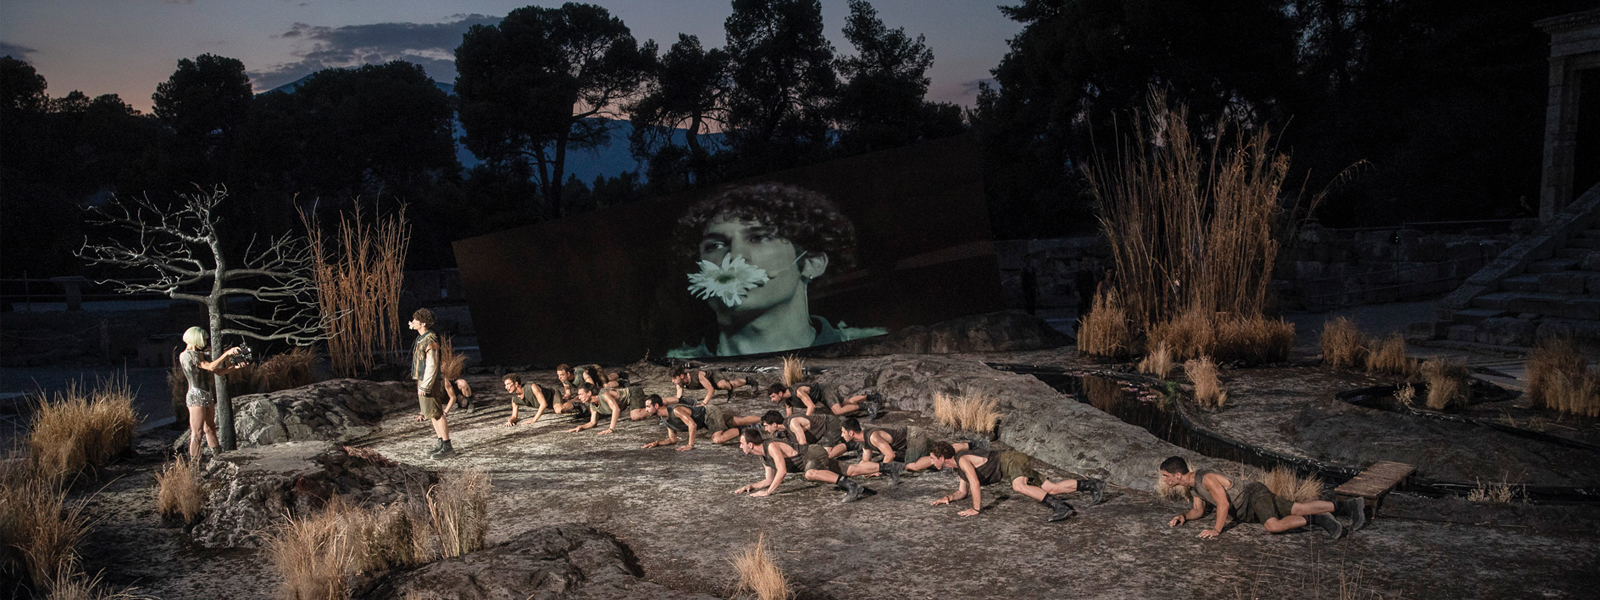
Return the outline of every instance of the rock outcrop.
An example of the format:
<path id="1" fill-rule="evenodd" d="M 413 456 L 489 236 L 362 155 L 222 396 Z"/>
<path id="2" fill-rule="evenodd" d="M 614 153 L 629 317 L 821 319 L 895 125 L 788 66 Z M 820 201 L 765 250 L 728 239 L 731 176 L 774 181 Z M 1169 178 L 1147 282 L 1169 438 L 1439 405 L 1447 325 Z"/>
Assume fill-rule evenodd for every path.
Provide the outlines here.
<path id="1" fill-rule="evenodd" d="M 440 560 L 409 571 L 392 574 L 361 597 L 371 600 L 394 598 L 426 598 L 430 600 L 566 600 L 589 599 L 628 600 L 709 600 L 714 597 L 677 591 L 641 579 L 642 572 L 631 552 L 611 535 L 582 524 L 566 524 L 529 529 L 502 544 L 459 557 Z"/>
<path id="2" fill-rule="evenodd" d="M 272 526 L 284 523 L 286 516 L 301 516 L 317 509 L 337 494 L 359 505 L 378 505 L 391 503 L 405 495 L 419 499 L 435 481 L 434 474 L 413 466 L 396 463 L 371 450 L 346 448 L 329 442 L 313 441 L 284 443 L 224 453 L 205 466 L 201 484 L 210 491 L 203 518 L 191 531 L 193 542 L 204 547 L 264 547 Z"/>
<path id="3" fill-rule="evenodd" d="M 894 354 L 946 354 L 972 352 L 1020 351 L 1053 348 L 1072 343 L 1072 339 L 1049 326 L 1045 321 L 1025 313 L 1006 311 L 960 317 L 929 326 L 910 326 L 885 335 L 849 341 L 809 350 L 800 350 L 798 354 L 821 357 L 874 356 Z"/>
<path id="4" fill-rule="evenodd" d="M 369 434 L 384 415 L 406 410 L 415 410 L 417 405 L 412 382 L 376 382 L 357 379 L 337 379 L 276 392 L 240 396 L 234 399 L 236 440 L 239 448 L 263 446 L 285 442 L 314 440 L 343 441 Z M 187 448 L 188 435 L 186 431 L 174 444 L 181 452 Z"/>

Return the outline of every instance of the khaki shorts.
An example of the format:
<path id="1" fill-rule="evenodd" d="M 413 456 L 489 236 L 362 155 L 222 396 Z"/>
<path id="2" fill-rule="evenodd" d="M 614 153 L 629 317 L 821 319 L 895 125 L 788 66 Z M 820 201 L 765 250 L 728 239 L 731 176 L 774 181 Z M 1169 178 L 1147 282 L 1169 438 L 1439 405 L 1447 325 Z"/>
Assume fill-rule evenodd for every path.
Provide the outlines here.
<path id="1" fill-rule="evenodd" d="M 829 457 L 827 448 L 820 445 L 809 445 L 804 455 L 804 470 L 820 470 L 829 471 L 841 476 L 845 476 L 845 470 L 836 458 Z"/>
<path id="2" fill-rule="evenodd" d="M 1234 518 L 1240 522 L 1255 523 L 1264 523 L 1270 519 L 1280 519 L 1291 515 L 1294 502 L 1274 495 L 1263 483 L 1249 481 L 1240 497 L 1242 506 L 1237 507 L 1232 510 Z"/>
<path id="3" fill-rule="evenodd" d="M 1005 450 L 998 457 L 1000 464 L 1000 472 L 1004 483 L 1009 485 L 1020 477 L 1026 477 L 1029 485 L 1041 487 L 1044 481 L 1041 475 L 1029 465 L 1031 457 L 1019 451 L 1013 450 Z"/>
<path id="4" fill-rule="evenodd" d="M 419 395 L 420 412 L 430 420 L 437 420 L 443 416 L 442 406 L 439 402 L 437 398 L 429 395 Z"/>
<path id="5" fill-rule="evenodd" d="M 920 427 L 908 425 L 906 435 L 906 445 L 904 456 L 898 457 L 899 461 L 907 464 L 912 463 L 928 455 L 929 443 L 925 431 Z"/>
<path id="6" fill-rule="evenodd" d="M 714 433 L 733 428 L 730 421 L 725 415 L 721 407 L 717 405 L 709 405 L 704 407 L 704 420 L 706 429 Z"/>

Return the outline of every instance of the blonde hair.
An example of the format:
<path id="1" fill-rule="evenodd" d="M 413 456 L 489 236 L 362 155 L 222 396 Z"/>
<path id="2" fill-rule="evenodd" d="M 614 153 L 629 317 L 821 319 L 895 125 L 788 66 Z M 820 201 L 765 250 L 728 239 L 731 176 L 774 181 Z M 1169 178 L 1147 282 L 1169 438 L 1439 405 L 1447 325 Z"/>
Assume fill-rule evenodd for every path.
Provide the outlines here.
<path id="1" fill-rule="evenodd" d="M 207 336 L 205 331 L 199 327 L 190 327 L 183 333 L 183 341 L 187 344 L 199 349 L 205 349 L 207 342 Z"/>

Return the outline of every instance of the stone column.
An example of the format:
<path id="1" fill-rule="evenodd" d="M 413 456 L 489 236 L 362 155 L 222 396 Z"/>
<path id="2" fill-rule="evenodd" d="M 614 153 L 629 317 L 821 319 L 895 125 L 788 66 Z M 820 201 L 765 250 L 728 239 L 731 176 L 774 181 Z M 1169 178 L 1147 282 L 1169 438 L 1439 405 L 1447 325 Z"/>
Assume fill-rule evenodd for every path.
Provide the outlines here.
<path id="1" fill-rule="evenodd" d="M 1534 24 L 1550 35 L 1549 90 L 1539 207 L 1541 222 L 1551 222 L 1574 198 L 1573 182 L 1575 170 L 1574 162 L 1580 104 L 1581 70 L 1600 68 L 1600 8 L 1540 20 Z M 1590 98 L 1590 110 L 1600 110 L 1600 98 Z"/>

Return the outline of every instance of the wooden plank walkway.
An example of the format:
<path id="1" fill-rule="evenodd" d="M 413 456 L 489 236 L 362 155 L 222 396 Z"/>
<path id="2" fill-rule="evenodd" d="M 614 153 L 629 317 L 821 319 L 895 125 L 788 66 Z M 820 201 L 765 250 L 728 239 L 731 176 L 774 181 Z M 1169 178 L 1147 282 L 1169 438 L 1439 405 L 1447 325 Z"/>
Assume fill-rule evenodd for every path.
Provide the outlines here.
<path id="1" fill-rule="evenodd" d="M 1403 463 L 1384 461 L 1378 461 L 1367 468 L 1355 477 L 1337 487 L 1334 492 L 1341 497 L 1361 497 L 1368 500 L 1367 507 L 1375 518 L 1379 504 L 1384 496 L 1411 476 L 1416 471 L 1415 466 Z"/>

